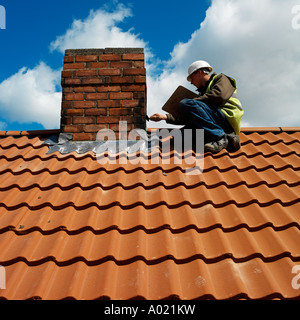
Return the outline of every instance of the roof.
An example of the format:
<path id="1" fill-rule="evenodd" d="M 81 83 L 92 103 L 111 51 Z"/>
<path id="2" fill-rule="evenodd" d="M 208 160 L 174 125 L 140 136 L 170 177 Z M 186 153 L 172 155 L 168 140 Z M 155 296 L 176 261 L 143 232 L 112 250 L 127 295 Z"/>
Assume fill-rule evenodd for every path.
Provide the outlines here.
<path id="1" fill-rule="evenodd" d="M 243 147 L 235 153 L 228 153 L 225 149 L 216 155 L 205 153 L 203 174 L 187 175 L 179 164 L 99 164 L 92 152 L 62 154 L 58 152 L 47 154 L 48 148 L 43 142 L 58 131 L 26 132 L 0 132 L 0 265 L 6 269 L 6 289 L 0 289 L 0 298 L 7 299 L 155 299 L 300 299 L 300 291 L 293 287 L 292 283 L 296 275 L 292 273 L 294 266 L 300 265 L 300 171 L 300 128 L 243 128 L 240 136 Z"/>

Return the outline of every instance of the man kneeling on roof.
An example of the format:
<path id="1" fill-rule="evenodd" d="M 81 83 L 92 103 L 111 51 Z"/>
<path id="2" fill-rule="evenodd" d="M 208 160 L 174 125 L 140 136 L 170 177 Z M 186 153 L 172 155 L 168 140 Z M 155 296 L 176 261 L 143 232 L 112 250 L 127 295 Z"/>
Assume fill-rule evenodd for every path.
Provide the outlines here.
<path id="1" fill-rule="evenodd" d="M 237 92 L 235 80 L 223 74 L 211 73 L 213 69 L 206 61 L 200 60 L 193 63 L 189 66 L 187 80 L 196 87 L 200 95 L 193 99 L 183 99 L 179 104 L 180 116 L 177 118 L 170 114 L 161 114 L 157 113 L 151 116 L 150 120 L 157 122 L 163 120 L 170 124 L 181 125 L 185 125 L 184 129 L 204 129 L 204 152 L 218 153 L 225 148 L 229 151 L 237 151 L 240 147 L 240 141 L 239 137 L 241 121 L 244 111 L 240 102 L 237 97 Z"/>

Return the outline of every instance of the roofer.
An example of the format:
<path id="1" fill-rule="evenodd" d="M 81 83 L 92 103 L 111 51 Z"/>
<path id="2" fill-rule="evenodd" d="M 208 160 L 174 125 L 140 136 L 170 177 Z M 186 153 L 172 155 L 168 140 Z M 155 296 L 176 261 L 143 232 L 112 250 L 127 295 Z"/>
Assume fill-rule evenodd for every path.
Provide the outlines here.
<path id="1" fill-rule="evenodd" d="M 240 147 L 240 140 L 239 138 L 241 119 L 244 113 L 241 103 L 237 97 L 237 92 L 235 80 L 223 74 L 210 73 L 214 70 L 206 61 L 200 60 L 192 63 L 188 69 L 188 75 L 187 80 L 196 87 L 200 95 L 193 99 L 183 99 L 179 104 L 180 116 L 177 118 L 170 114 L 161 114 L 157 113 L 151 116 L 149 120 L 156 121 L 165 120 L 168 124 L 185 125 L 184 129 L 204 129 L 204 152 L 218 153 L 225 148 L 229 151 L 237 151 Z"/>

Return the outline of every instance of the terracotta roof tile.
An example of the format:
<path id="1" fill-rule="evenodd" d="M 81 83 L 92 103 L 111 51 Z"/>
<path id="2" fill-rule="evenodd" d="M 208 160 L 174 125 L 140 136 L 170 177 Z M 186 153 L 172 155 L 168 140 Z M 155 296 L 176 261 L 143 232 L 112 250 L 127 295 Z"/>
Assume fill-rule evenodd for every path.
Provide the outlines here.
<path id="1" fill-rule="evenodd" d="M 0 289 L 0 298 L 9 299 L 95 299 L 99 298 L 122 299 L 140 298 L 151 299 L 175 298 L 184 299 L 267 299 L 285 299 L 300 298 L 300 292 L 292 287 L 292 268 L 300 263 L 300 159 L 300 128 L 243 128 L 241 135 L 242 148 L 233 154 L 223 151 L 216 155 L 205 153 L 203 174 L 185 175 L 185 164 L 162 163 L 161 159 L 168 155 L 157 151 L 158 164 L 132 164 L 100 164 L 92 152 L 79 155 L 75 151 L 65 155 L 58 152 L 47 154 L 48 146 L 42 143 L 50 136 L 59 132 L 0 132 L 0 264 L 6 270 L 6 289 Z M 175 151 L 170 151 L 172 160 L 179 156 Z"/>

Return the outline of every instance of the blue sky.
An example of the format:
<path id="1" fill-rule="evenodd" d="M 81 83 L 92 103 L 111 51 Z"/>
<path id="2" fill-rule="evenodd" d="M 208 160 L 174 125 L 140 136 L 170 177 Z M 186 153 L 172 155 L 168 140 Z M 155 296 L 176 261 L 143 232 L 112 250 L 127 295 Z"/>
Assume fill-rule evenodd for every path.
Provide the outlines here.
<path id="1" fill-rule="evenodd" d="M 185 79 L 188 65 L 195 60 L 204 59 L 214 66 L 216 72 L 223 72 L 235 78 L 238 84 L 239 96 L 245 108 L 245 114 L 242 125 L 247 126 L 300 126 L 300 115 L 299 108 L 300 94 L 298 88 L 300 81 L 299 50 L 300 30 L 296 28 L 299 16 L 291 11 L 298 3 L 292 0 L 222 0 L 148 1 L 54 0 L 50 1 L 30 0 L 0 0 L 0 4 L 6 9 L 6 29 L 0 31 L 0 130 L 29 130 L 58 128 L 61 95 L 60 80 L 60 70 L 62 66 L 64 48 L 94 47 L 103 48 L 108 47 L 145 46 L 147 58 L 148 114 L 159 112 L 162 105 L 179 84 L 189 87 Z"/>

